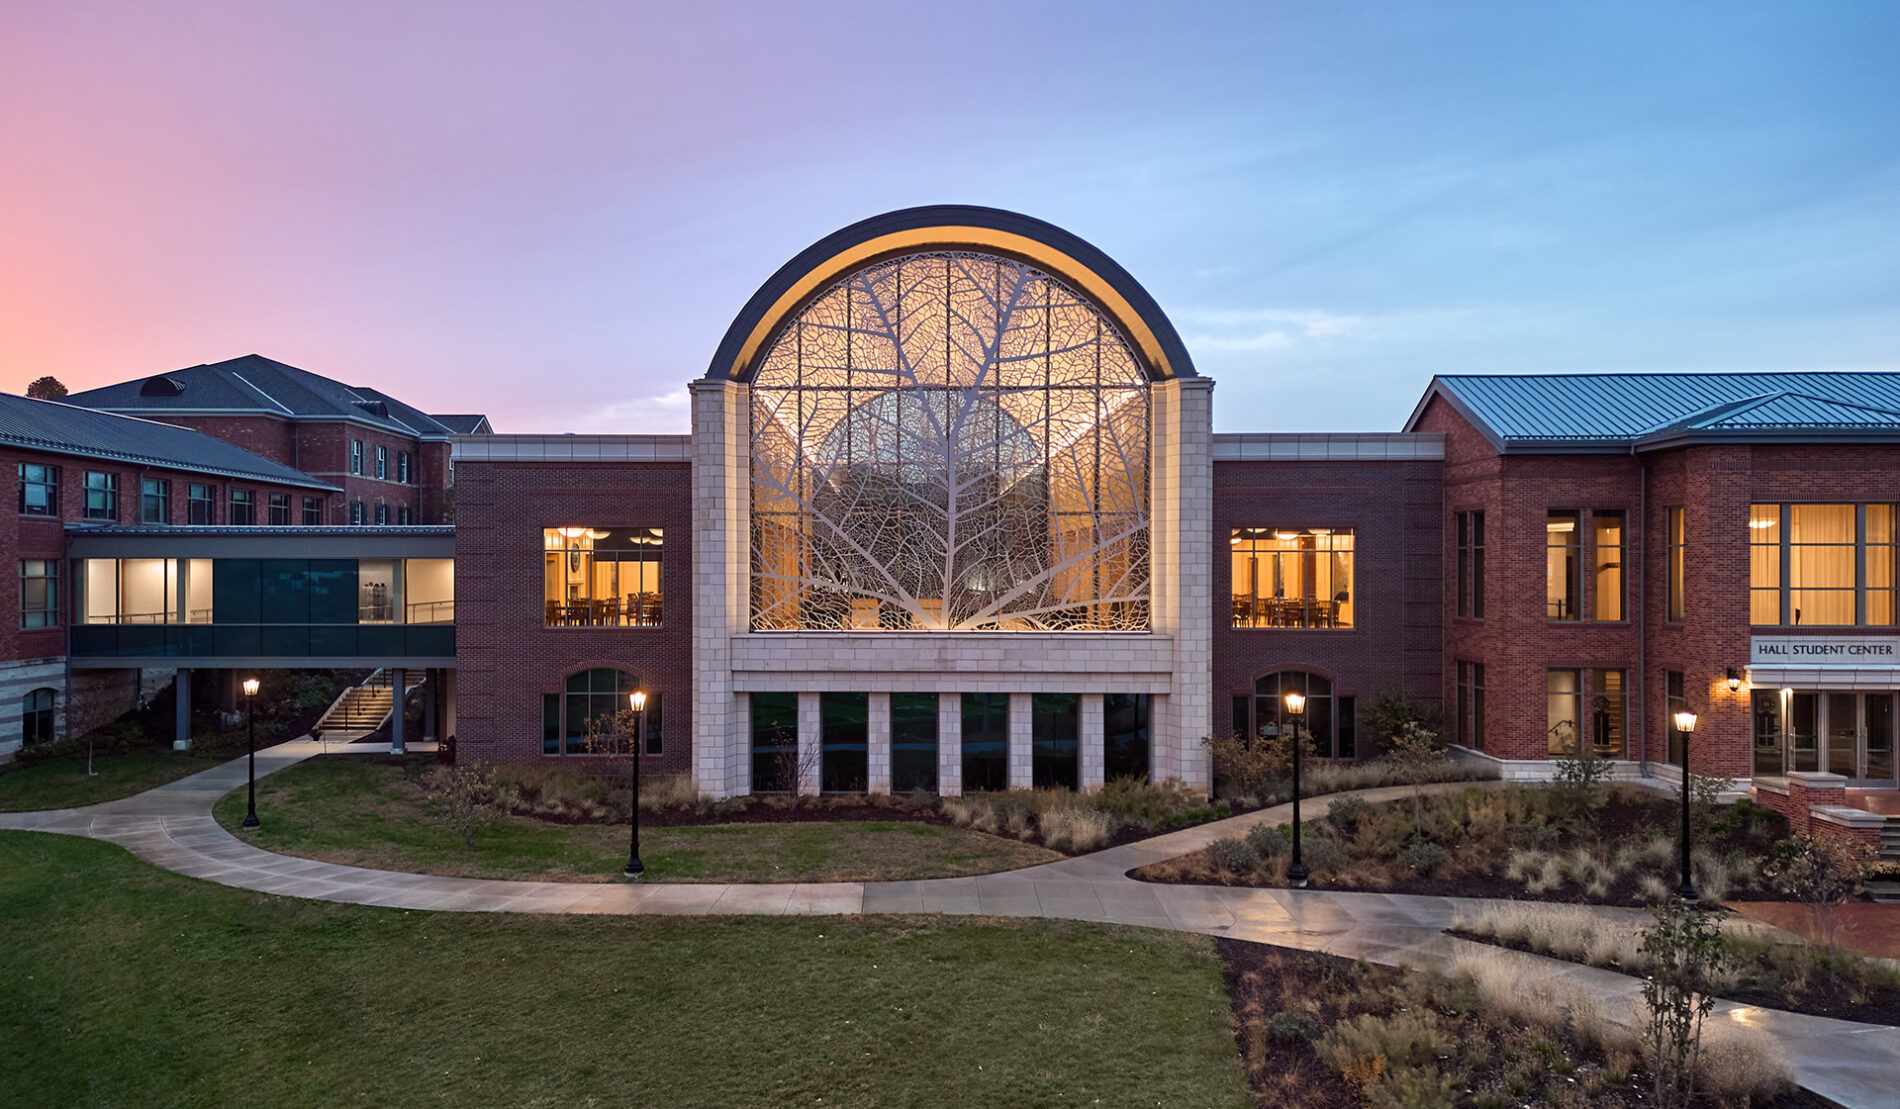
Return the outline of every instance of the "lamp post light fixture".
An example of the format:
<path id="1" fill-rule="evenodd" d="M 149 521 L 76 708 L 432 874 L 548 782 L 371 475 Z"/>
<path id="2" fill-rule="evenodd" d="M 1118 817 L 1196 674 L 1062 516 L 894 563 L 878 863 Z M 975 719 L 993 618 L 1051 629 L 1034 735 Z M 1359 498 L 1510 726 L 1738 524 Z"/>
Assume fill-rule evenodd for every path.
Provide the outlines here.
<path id="1" fill-rule="evenodd" d="M 1696 712 L 1685 709 L 1674 713 L 1673 720 L 1676 728 L 1683 736 L 1681 797 L 1680 885 L 1678 892 L 1684 901 L 1693 902 L 1699 897 L 1692 883 L 1690 834 L 1690 748 L 1692 736 L 1698 720 Z"/>
<path id="2" fill-rule="evenodd" d="M 641 747 L 644 728 L 644 712 L 647 699 L 647 693 L 637 690 L 629 694 L 629 704 L 636 717 L 634 733 L 630 738 L 632 765 L 632 786 L 630 800 L 631 817 L 630 822 L 630 856 L 623 873 L 628 877 L 637 877 L 644 873 L 644 865 L 640 857 L 639 844 L 639 795 Z"/>
<path id="3" fill-rule="evenodd" d="M 247 707 L 247 735 L 248 793 L 247 814 L 242 824 L 243 829 L 255 829 L 260 826 L 255 803 L 255 700 L 261 685 L 259 679 L 252 677 L 244 680 L 242 685 Z"/>
<path id="4" fill-rule="evenodd" d="M 1288 692 L 1284 699 L 1286 711 L 1293 721 L 1293 774 L 1291 862 L 1288 871 L 1288 878 L 1301 888 L 1305 887 L 1309 874 L 1301 859 L 1301 774 L 1303 739 L 1301 734 L 1304 716 L 1305 696 L 1298 692 Z"/>

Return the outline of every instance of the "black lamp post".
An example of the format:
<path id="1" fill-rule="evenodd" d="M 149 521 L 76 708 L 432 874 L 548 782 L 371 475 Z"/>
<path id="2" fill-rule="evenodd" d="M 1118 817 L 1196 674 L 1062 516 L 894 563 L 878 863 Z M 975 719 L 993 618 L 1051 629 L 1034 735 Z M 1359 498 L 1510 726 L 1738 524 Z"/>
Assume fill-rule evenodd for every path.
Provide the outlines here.
<path id="1" fill-rule="evenodd" d="M 241 826 L 246 829 L 257 829 L 260 825 L 255 804 L 255 698 L 261 685 L 258 678 L 246 678 L 241 685 L 246 699 L 247 711 L 248 804 L 247 814 Z"/>
<path id="2" fill-rule="evenodd" d="M 1287 713 L 1292 719 L 1293 756 L 1292 839 L 1291 863 L 1288 870 L 1288 878 L 1301 887 L 1306 885 L 1309 874 L 1301 859 L 1301 774 L 1303 739 L 1302 733 L 1305 696 L 1297 691 L 1285 694 L 1284 702 Z"/>
<path id="3" fill-rule="evenodd" d="M 1679 896 L 1686 901 L 1695 902 L 1699 896 L 1692 883 L 1690 834 L 1690 743 L 1698 718 L 1695 712 L 1685 709 L 1674 714 L 1673 719 L 1676 729 L 1683 736 L 1682 753 L 1680 878 Z"/>
<path id="4" fill-rule="evenodd" d="M 640 858 L 639 843 L 639 814 L 638 801 L 642 736 L 647 695 L 644 691 L 635 691 L 629 695 L 630 706 L 636 716 L 636 726 L 630 741 L 632 762 L 631 819 L 630 857 L 623 873 L 629 877 L 637 877 L 644 873 L 645 866 Z"/>

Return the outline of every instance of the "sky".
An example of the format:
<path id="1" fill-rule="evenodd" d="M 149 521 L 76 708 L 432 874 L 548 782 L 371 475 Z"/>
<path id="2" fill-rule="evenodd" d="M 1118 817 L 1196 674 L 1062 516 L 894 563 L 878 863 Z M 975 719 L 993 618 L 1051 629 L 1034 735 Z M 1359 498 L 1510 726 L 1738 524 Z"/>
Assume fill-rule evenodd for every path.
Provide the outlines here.
<path id="1" fill-rule="evenodd" d="M 76 390 L 254 352 L 389 394 L 432 412 L 486 412 L 499 432 L 683 433 L 687 394 L 734 315 L 777 267 L 826 233 L 881 211 L 941 202 L 1001 206 L 1057 224 L 1102 248 L 1153 294 L 1216 389 L 1216 431 L 1398 430 L 1434 373 L 1900 369 L 1900 5 L 1889 3 L 1152 3 L 959 0 L 956 4 L 460 2 L 193 3 L 9 0 L 0 6 L 0 391 L 51 373 Z"/>

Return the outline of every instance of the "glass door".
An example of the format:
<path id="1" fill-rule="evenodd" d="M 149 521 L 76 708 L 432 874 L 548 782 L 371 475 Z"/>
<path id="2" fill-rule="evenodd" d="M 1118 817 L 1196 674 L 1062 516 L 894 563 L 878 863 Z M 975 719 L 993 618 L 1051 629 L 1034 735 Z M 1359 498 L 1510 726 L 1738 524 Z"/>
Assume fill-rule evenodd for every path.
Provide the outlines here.
<path id="1" fill-rule="evenodd" d="M 1851 692 L 1831 692 L 1826 695 L 1825 753 L 1823 768 L 1828 772 L 1852 779 L 1858 777 L 1858 767 L 1860 728 L 1858 713 L 1860 696 Z"/>
<path id="2" fill-rule="evenodd" d="M 1783 755 L 1782 700 L 1780 691 L 1756 689 L 1752 693 L 1753 771 L 1756 776 L 1772 777 L 1784 774 Z"/>
<path id="3" fill-rule="evenodd" d="M 1790 698 L 1789 721 L 1789 748 L 1786 769 L 1790 771 L 1815 771 L 1819 770 L 1818 747 L 1820 736 L 1818 713 L 1820 695 L 1810 692 L 1794 692 Z"/>
<path id="4" fill-rule="evenodd" d="M 1895 785 L 1895 702 L 1893 693 L 1869 693 L 1864 696 L 1864 762 L 1859 784 L 1868 787 L 1891 787 Z"/>

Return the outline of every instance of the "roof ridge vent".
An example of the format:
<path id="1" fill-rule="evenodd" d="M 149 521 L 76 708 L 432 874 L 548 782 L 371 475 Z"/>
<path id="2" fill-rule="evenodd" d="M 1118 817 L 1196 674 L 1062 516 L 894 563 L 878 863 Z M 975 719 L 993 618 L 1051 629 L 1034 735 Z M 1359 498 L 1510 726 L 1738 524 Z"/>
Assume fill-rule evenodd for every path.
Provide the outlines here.
<path id="1" fill-rule="evenodd" d="M 140 386 L 139 395 L 150 397 L 169 397 L 181 395 L 185 389 L 185 384 L 174 378 L 162 374 L 146 379 Z"/>

